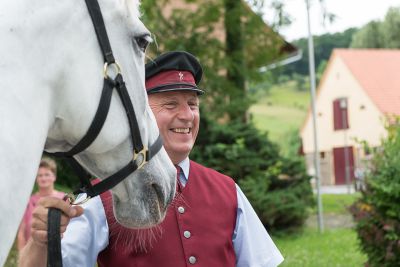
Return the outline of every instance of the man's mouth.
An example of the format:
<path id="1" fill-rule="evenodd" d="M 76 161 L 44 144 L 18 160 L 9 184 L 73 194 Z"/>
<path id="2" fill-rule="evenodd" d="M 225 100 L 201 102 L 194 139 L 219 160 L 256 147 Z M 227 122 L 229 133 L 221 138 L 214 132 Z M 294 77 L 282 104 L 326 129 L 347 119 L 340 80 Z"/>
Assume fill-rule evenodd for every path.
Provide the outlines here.
<path id="1" fill-rule="evenodd" d="M 172 128 L 171 130 L 176 133 L 181 133 L 186 134 L 190 133 L 191 128 Z"/>

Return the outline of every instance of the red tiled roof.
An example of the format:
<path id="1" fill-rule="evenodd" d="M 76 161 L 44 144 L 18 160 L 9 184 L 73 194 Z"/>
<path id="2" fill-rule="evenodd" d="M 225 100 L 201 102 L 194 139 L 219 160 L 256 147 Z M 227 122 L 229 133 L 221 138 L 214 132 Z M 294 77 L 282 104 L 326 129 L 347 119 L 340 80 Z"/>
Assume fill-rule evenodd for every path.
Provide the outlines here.
<path id="1" fill-rule="evenodd" d="M 376 49 L 335 49 L 333 53 L 337 56 L 341 58 L 348 67 L 361 86 L 380 110 L 386 114 L 393 114 L 400 115 L 400 50 Z"/>

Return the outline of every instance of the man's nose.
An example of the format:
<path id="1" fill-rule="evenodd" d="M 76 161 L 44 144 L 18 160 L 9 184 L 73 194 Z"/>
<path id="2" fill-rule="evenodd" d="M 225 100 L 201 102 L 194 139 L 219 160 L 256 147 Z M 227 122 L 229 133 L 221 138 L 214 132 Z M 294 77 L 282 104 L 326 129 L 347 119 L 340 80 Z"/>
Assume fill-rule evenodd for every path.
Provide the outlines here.
<path id="1" fill-rule="evenodd" d="M 179 119 L 191 121 L 194 119 L 194 112 L 188 104 L 183 104 L 179 106 L 179 111 L 178 115 Z"/>

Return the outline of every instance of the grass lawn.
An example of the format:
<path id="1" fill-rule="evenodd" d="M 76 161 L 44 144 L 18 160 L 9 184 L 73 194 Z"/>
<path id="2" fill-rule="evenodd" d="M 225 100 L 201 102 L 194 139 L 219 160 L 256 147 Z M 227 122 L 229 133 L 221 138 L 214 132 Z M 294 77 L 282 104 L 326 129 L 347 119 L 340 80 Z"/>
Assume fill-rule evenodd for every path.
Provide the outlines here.
<path id="1" fill-rule="evenodd" d="M 342 228 L 334 229 L 326 229 L 321 235 L 316 228 L 306 228 L 303 232 L 295 235 L 289 235 L 281 237 L 273 237 L 273 239 L 283 255 L 285 259 L 281 267 L 352 267 L 363 266 L 367 259 L 366 256 L 359 251 L 357 237 L 355 231 L 351 229 Z"/>
<path id="2" fill-rule="evenodd" d="M 342 216 L 350 216 L 346 208 L 350 205 L 359 197 L 358 193 L 354 194 L 323 194 L 322 198 L 325 226 L 325 231 L 321 234 L 316 227 L 306 227 L 301 233 L 273 236 L 273 239 L 283 255 L 285 259 L 284 263 L 279 266 L 286 267 L 348 267 L 352 267 L 363 266 L 367 259 L 366 255 L 359 251 L 357 236 L 356 232 L 351 228 L 339 227 L 329 228 L 327 220 L 331 219 L 336 215 L 339 219 Z M 316 213 L 316 208 L 311 212 Z"/>
<path id="3" fill-rule="evenodd" d="M 356 193 L 352 194 L 322 194 L 321 197 L 322 195 L 323 212 L 326 214 L 349 214 L 347 210 L 348 207 L 353 203 L 361 196 L 360 193 Z M 316 206 L 315 208 L 315 213 L 316 211 Z"/>
<path id="4" fill-rule="evenodd" d="M 295 108 L 288 107 L 282 106 L 269 106 L 258 104 L 252 106 L 250 110 L 252 115 L 253 121 L 258 129 L 268 132 L 270 137 L 272 141 L 277 141 L 290 132 L 294 130 L 298 130 L 300 126 L 299 123 L 304 120 L 304 112 L 299 112 L 299 110 Z"/>

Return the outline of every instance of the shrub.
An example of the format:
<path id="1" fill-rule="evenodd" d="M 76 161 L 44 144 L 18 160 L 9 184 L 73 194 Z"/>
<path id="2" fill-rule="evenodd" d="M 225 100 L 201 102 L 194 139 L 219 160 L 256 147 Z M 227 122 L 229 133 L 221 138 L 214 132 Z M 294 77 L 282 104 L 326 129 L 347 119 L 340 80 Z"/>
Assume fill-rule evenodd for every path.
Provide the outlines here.
<path id="1" fill-rule="evenodd" d="M 313 202 L 313 196 L 309 181 L 310 177 L 306 174 L 303 162 L 297 157 L 285 158 L 280 155 L 278 146 L 269 140 L 267 134 L 260 133 L 251 123 L 247 124 L 235 121 L 222 125 L 215 123 L 203 116 L 201 120 L 201 129 L 194 149 L 191 155 L 192 159 L 232 177 L 241 187 L 265 226 L 270 230 L 278 230 L 301 226 L 307 217 L 307 209 Z"/>
<path id="2" fill-rule="evenodd" d="M 80 185 L 80 181 L 79 178 L 72 169 L 67 161 L 63 159 L 57 158 L 56 157 L 57 167 L 57 184 L 61 185 L 62 186 L 70 188 L 73 190 L 77 189 Z"/>
<path id="3" fill-rule="evenodd" d="M 204 116 L 201 117 L 201 129 L 194 149 L 191 154 L 191 158 L 223 173 L 234 178 L 236 182 L 248 176 L 253 176 L 262 175 L 263 171 L 274 164 L 278 158 L 279 154 L 279 150 L 277 145 L 268 140 L 267 135 L 260 135 L 254 126 L 245 124 L 237 121 L 222 125 L 213 122 Z"/>
<path id="4" fill-rule="evenodd" d="M 400 165 L 400 127 L 397 123 L 388 128 L 389 135 L 387 139 L 382 142 L 382 147 L 374 153 L 372 164 L 372 168 L 366 178 L 366 188 L 362 193 L 361 198 L 351 206 L 350 210 L 356 223 L 356 228 L 362 249 L 368 256 L 368 266 L 400 266 Z"/>
<path id="5" fill-rule="evenodd" d="M 256 177 L 252 177 L 242 180 L 240 184 L 261 220 L 268 229 L 273 230 L 295 230 L 303 225 L 308 216 L 308 207 L 314 204 L 313 196 L 310 184 L 309 178 L 306 174 L 301 161 L 284 159 L 283 161 L 278 161 L 276 165 L 272 166 L 265 171 L 265 175 Z"/>

